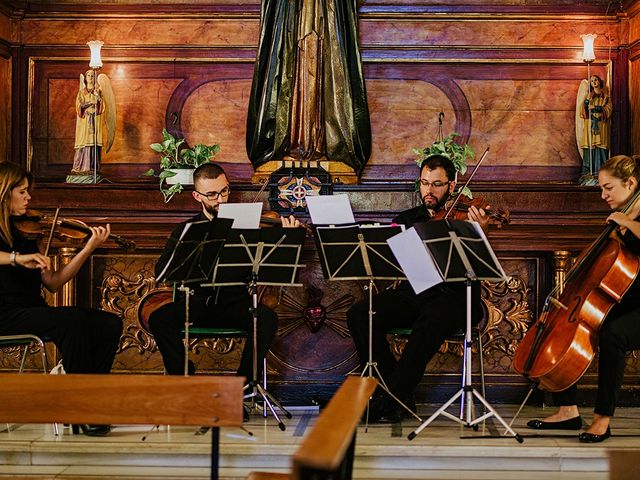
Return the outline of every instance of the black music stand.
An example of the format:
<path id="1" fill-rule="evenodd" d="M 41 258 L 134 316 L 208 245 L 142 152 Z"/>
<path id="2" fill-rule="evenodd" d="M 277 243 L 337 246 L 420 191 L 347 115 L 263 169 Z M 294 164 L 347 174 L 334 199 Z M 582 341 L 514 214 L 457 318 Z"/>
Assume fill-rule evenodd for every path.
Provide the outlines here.
<path id="1" fill-rule="evenodd" d="M 379 386 L 397 403 L 419 421 L 423 420 L 389 390 L 373 358 L 372 346 L 373 324 L 373 296 L 374 280 L 402 280 L 406 278 L 386 241 L 401 232 L 403 227 L 397 226 L 375 226 L 342 225 L 338 226 L 314 226 L 315 237 L 324 275 L 330 281 L 365 280 L 369 283 L 365 288 L 369 293 L 369 332 L 368 361 L 360 376 L 374 377 L 374 371 L 379 380 Z M 368 424 L 369 411 L 367 408 L 366 423 Z"/>
<path id="2" fill-rule="evenodd" d="M 189 331 L 190 324 L 189 311 L 189 300 L 194 291 L 187 285 L 204 282 L 211 278 L 211 274 L 222 247 L 231 229 L 233 219 L 215 219 L 211 221 L 207 220 L 185 224 L 184 228 L 165 267 L 156 279 L 158 283 L 165 281 L 174 284 L 174 288 L 185 293 L 185 312 L 184 345 L 185 350 L 184 365 L 184 375 L 188 377 Z"/>
<path id="3" fill-rule="evenodd" d="M 251 312 L 253 327 L 253 378 L 249 380 L 244 390 L 252 389 L 244 398 L 251 398 L 255 402 L 256 397 L 261 397 L 265 406 L 265 417 L 267 407 L 278 423 L 279 428 L 284 431 L 286 427 L 274 409 L 274 405 L 290 419 L 292 415 L 283 407 L 281 403 L 260 384 L 257 378 L 257 350 L 258 298 L 257 289 L 258 285 L 273 286 L 302 286 L 297 280 L 299 269 L 305 265 L 299 264 L 306 232 L 303 228 L 270 227 L 262 229 L 232 229 L 211 275 L 211 286 L 223 286 L 246 285 L 252 298 Z"/>
<path id="4" fill-rule="evenodd" d="M 467 427 L 474 427 L 493 415 L 519 443 L 523 442 L 522 437 L 513 431 L 480 393 L 472 386 L 471 365 L 471 328 L 472 306 L 471 285 L 474 280 L 503 281 L 508 280 L 486 238 L 480 226 L 474 222 L 455 220 L 445 220 L 417 224 L 413 227 L 433 262 L 424 264 L 424 269 L 435 268 L 441 280 L 445 282 L 453 282 L 464 281 L 466 285 L 466 294 L 465 365 L 461 388 L 429 418 L 407 436 L 410 441 L 441 414 Z M 445 410 L 459 398 L 467 406 L 463 415 L 456 417 Z M 473 420 L 473 397 L 477 398 L 486 407 L 486 413 Z M 397 252 L 395 248 L 394 252 L 405 259 L 399 262 L 404 266 L 408 261 L 415 262 L 420 256 L 420 252 Z M 412 231 L 406 231 L 406 235 L 411 235 Z M 408 275 L 409 281 L 412 282 L 412 276 Z"/>

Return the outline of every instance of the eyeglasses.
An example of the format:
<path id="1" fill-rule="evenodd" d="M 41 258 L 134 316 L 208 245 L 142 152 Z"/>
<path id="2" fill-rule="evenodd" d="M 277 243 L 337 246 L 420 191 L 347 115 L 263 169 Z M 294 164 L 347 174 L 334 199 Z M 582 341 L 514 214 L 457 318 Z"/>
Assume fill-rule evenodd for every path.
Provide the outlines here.
<path id="1" fill-rule="evenodd" d="M 445 182 L 439 181 L 430 182 L 424 179 L 420 179 L 420 184 L 425 187 L 429 187 L 430 186 L 436 189 L 442 188 L 446 186 L 451 182 L 449 181 Z"/>
<path id="2" fill-rule="evenodd" d="M 225 197 L 227 197 L 230 193 L 230 187 L 231 186 L 227 185 L 219 192 L 213 192 L 203 193 L 196 190 L 194 191 L 197 193 L 205 197 L 209 200 L 212 201 L 217 201 L 220 196 Z"/>

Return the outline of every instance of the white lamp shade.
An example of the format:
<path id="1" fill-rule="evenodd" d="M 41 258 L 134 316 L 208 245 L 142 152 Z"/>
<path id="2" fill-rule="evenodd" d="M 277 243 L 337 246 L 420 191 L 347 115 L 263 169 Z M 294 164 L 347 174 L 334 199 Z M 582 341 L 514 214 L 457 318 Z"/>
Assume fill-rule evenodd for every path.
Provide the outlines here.
<path id="1" fill-rule="evenodd" d="M 582 34 L 581 38 L 583 42 L 583 61 L 587 62 L 591 62 L 595 60 L 594 45 L 595 40 L 598 36 L 595 34 Z"/>
<path id="2" fill-rule="evenodd" d="M 104 42 L 97 40 L 87 42 L 87 44 L 90 48 L 91 55 L 89 64 L 90 68 L 101 68 L 103 64 L 101 58 L 101 48 L 104 44 Z"/>

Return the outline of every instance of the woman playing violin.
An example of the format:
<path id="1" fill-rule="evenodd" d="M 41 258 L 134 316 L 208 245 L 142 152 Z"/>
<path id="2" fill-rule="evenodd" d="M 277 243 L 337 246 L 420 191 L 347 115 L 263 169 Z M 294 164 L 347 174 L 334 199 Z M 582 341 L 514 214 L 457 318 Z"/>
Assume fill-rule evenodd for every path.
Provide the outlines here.
<path id="1" fill-rule="evenodd" d="M 623 379 L 626 352 L 640 348 L 640 279 L 636 278 L 619 303 L 615 305 L 605 319 L 599 336 L 598 385 L 593 421 L 586 431 L 580 434 L 579 440 L 588 443 L 600 442 L 610 437 L 610 420 L 614 413 Z M 640 201 L 633 206 L 628 214 L 619 211 L 631 198 L 638 188 L 640 177 L 640 157 L 633 158 L 620 155 L 611 158 L 604 163 L 598 175 L 598 179 L 603 198 L 614 212 L 610 214 L 606 221 L 619 225 L 615 233 L 627 248 L 636 255 L 640 255 Z M 543 420 L 532 420 L 527 423 L 529 428 L 542 429 L 581 430 L 582 420 L 577 405 L 577 389 L 575 385 L 566 390 L 553 394 L 554 402 L 559 408 L 557 412 Z"/>
<path id="2" fill-rule="evenodd" d="M 33 181 L 31 174 L 18 165 L 3 161 L 0 169 L 0 335 L 33 334 L 51 339 L 60 351 L 66 373 L 109 373 L 115 356 L 122 330 L 122 321 L 117 315 L 100 310 L 80 307 L 49 307 L 40 293 L 42 286 L 53 293 L 74 276 L 96 248 L 103 244 L 110 232 L 109 226 L 91 228 L 92 235 L 79 253 L 67 264 L 56 270 L 52 269 L 51 258 L 40 253 L 36 241 L 28 239 L 15 227 L 16 219 L 25 214 L 30 200 Z M 104 426 L 82 426 L 86 435 L 106 435 L 110 427 Z"/>

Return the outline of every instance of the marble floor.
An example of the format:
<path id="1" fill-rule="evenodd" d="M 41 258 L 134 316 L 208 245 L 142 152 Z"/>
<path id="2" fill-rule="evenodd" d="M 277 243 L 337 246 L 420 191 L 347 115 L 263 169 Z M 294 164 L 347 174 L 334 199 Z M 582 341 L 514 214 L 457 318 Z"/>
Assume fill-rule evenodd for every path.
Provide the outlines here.
<path id="1" fill-rule="evenodd" d="M 640 461 L 640 408 L 620 408 L 612 424 L 612 438 L 600 444 L 588 445 L 579 443 L 575 432 L 550 431 L 543 434 L 525 428 L 526 421 L 551 412 L 540 407 L 526 407 L 514 423 L 514 428 L 524 439 L 522 445 L 510 437 L 499 436 L 505 431 L 494 417 L 487 419 L 476 432 L 441 416 L 409 442 L 406 436 L 420 424 L 415 420 L 405 420 L 398 424 L 361 426 L 358 430 L 354 479 L 454 479 L 491 480 L 568 479 L 592 480 L 609 478 L 609 450 L 624 449 L 636 452 Z M 3 424 L 0 429 L 0 478 L 105 479 L 112 477 L 131 479 L 191 479 L 208 478 L 211 433 L 190 427 L 115 426 L 109 437 L 93 438 L 72 434 L 68 428 L 63 428 L 59 436 L 54 436 L 52 425 L 14 425 L 8 430 Z M 286 431 L 280 431 L 271 417 L 264 419 L 256 414 L 246 426 L 247 431 L 237 428 L 221 429 L 220 478 L 231 480 L 242 479 L 252 470 L 284 472 L 288 470 L 290 457 L 317 417 L 318 411 L 312 408 L 294 408 L 292 419 L 286 420 Z M 517 407 L 510 405 L 493 405 L 508 423 L 515 413 Z M 418 412 L 425 418 L 434 412 L 437 406 L 421 405 Z"/>

